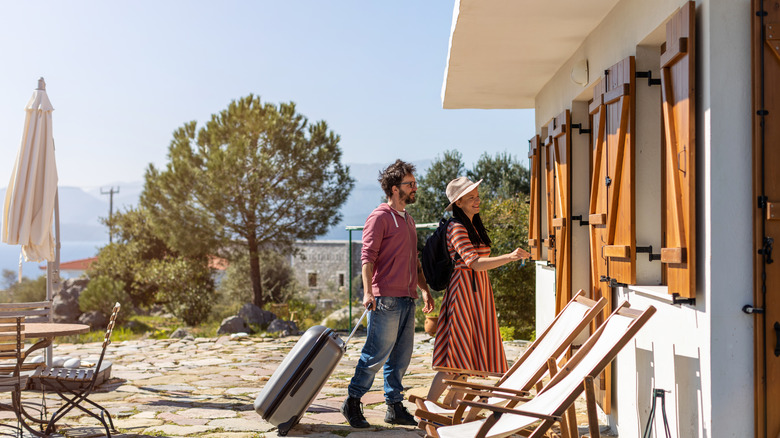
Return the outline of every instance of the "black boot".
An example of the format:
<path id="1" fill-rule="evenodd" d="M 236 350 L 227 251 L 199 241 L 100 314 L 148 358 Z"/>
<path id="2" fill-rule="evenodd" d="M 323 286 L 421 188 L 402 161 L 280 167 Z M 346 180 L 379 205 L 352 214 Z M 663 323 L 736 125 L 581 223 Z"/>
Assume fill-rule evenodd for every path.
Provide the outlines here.
<path id="1" fill-rule="evenodd" d="M 414 416 L 410 414 L 402 402 L 397 402 L 395 403 L 388 403 L 387 414 L 386 412 L 385 422 L 391 424 L 417 426 L 418 424 Z"/>
<path id="2" fill-rule="evenodd" d="M 341 408 L 341 413 L 344 415 L 351 427 L 358 428 L 368 428 L 370 426 L 363 414 L 363 408 L 360 399 L 350 397 L 346 399 Z"/>

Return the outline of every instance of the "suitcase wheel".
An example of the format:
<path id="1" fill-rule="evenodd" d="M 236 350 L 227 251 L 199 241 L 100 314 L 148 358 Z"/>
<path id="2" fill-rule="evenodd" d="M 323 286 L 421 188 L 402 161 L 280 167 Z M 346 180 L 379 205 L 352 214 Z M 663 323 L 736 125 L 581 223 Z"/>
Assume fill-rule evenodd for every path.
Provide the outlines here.
<path id="1" fill-rule="evenodd" d="M 294 416 L 287 421 L 278 425 L 278 434 L 281 436 L 286 436 L 291 429 L 298 423 L 299 418 L 298 416 Z"/>

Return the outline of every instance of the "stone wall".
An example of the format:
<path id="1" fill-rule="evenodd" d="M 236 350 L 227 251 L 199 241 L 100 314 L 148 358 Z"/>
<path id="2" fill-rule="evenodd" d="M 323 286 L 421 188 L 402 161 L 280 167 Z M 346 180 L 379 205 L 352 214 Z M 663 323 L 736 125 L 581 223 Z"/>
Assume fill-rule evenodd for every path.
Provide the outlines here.
<path id="1" fill-rule="evenodd" d="M 350 242 L 346 240 L 328 240 L 326 241 L 298 241 L 295 245 L 298 254 L 291 256 L 290 264 L 298 281 L 309 293 L 310 298 L 316 300 L 337 298 L 345 301 L 348 297 L 350 280 L 348 247 Z M 352 278 L 361 274 L 361 263 L 360 258 L 362 241 L 352 241 Z M 353 291 L 353 297 L 357 294 L 362 294 L 362 284 L 361 289 Z"/>

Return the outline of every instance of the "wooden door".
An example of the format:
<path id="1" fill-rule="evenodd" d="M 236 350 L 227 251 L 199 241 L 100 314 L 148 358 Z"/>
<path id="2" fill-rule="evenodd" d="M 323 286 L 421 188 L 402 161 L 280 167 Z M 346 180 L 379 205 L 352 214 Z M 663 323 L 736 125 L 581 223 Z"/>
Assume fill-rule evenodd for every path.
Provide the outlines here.
<path id="1" fill-rule="evenodd" d="M 664 147 L 662 173 L 664 194 L 662 207 L 663 223 L 663 246 L 661 250 L 661 262 L 665 265 L 668 292 L 688 298 L 695 297 L 696 235 L 695 182 L 696 159 L 695 126 L 695 4 L 691 1 L 678 10 L 666 25 L 666 40 L 661 49 L 661 76 L 662 108 L 664 132 Z"/>
<path id="2" fill-rule="evenodd" d="M 606 70 L 605 75 L 594 87 L 594 97 L 588 109 L 593 119 L 592 174 L 589 213 L 592 291 L 594 298 L 606 297 L 609 304 L 595 322 L 600 325 L 613 307 L 611 285 L 634 284 L 636 279 L 635 183 L 634 162 L 635 82 L 635 57 L 628 57 Z M 596 387 L 597 396 L 604 411 L 608 414 L 611 408 L 611 364 L 599 378 Z"/>
<path id="3" fill-rule="evenodd" d="M 571 260 L 572 256 L 571 243 L 571 138 L 571 117 L 570 110 L 566 110 L 551 120 L 548 126 L 548 132 L 552 141 L 550 146 L 552 151 L 553 159 L 554 180 L 555 184 L 553 193 L 554 199 L 553 229 L 551 233 L 554 237 L 555 247 L 556 283 L 556 315 L 562 310 L 572 297 L 571 289 L 572 275 Z"/>
<path id="4" fill-rule="evenodd" d="M 529 142 L 529 151 L 528 155 L 530 166 L 530 188 L 529 205 L 528 243 L 530 250 L 532 260 L 541 260 L 542 256 L 542 245 L 541 222 L 542 218 L 541 201 L 541 142 L 540 138 L 537 134 Z"/>
<path id="5" fill-rule="evenodd" d="M 553 220 L 556 207 L 555 204 L 555 181 L 554 160 L 552 144 L 552 138 L 548 136 L 548 140 L 544 147 L 545 176 L 546 224 L 546 230 L 545 245 L 547 248 L 547 255 L 546 259 L 549 265 L 554 265 L 556 257 L 556 244 L 555 240 Z"/>
<path id="6" fill-rule="evenodd" d="M 757 200 L 754 218 L 754 307 L 765 309 L 763 314 L 755 313 L 755 420 L 757 437 L 780 437 L 780 342 L 780 259 L 780 251 L 772 252 L 773 243 L 780 243 L 780 173 L 776 168 L 780 160 L 780 0 L 753 0 L 752 28 L 753 100 L 753 159 L 754 193 Z"/>

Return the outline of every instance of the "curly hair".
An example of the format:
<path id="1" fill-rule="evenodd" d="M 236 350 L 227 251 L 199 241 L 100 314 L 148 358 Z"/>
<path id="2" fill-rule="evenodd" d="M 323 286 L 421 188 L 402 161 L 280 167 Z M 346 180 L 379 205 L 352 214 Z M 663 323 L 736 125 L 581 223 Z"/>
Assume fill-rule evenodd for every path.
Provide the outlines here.
<path id="1" fill-rule="evenodd" d="M 416 168 L 414 165 L 403 161 L 398 158 L 395 162 L 380 172 L 378 179 L 382 189 L 384 191 L 388 198 L 392 196 L 392 187 L 400 185 L 406 175 L 414 174 Z"/>

